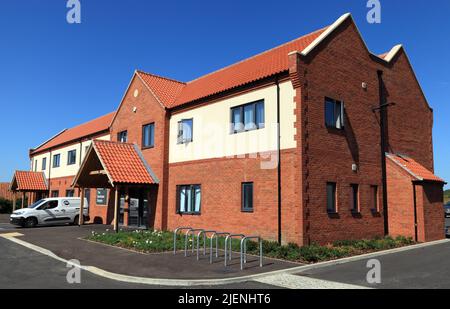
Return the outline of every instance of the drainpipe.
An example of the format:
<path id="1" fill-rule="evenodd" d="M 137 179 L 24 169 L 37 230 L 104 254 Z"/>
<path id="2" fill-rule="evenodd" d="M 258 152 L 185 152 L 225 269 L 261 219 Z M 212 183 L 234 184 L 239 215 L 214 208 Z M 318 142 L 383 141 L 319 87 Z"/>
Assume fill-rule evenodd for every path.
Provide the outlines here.
<path id="1" fill-rule="evenodd" d="M 50 150 L 49 162 L 48 165 L 49 169 L 48 176 L 48 197 L 51 197 L 51 177 L 52 161 L 52 150 Z"/>
<path id="2" fill-rule="evenodd" d="M 389 235 L 388 212 L 387 183 L 386 160 L 387 143 L 386 138 L 386 116 L 387 118 L 386 110 L 388 106 L 386 103 L 386 100 L 383 89 L 383 71 L 379 70 L 377 72 L 378 76 L 379 86 L 379 100 L 380 122 L 381 153 L 382 178 L 383 188 L 383 206 L 384 228 L 384 235 Z"/>
<path id="3" fill-rule="evenodd" d="M 415 237 L 415 241 L 418 242 L 418 226 L 417 209 L 417 204 L 416 189 L 416 185 L 417 184 L 413 183 L 413 189 L 414 207 L 414 221 Z"/>
<path id="4" fill-rule="evenodd" d="M 278 204 L 278 242 L 281 246 L 282 240 L 282 213 L 281 209 L 282 205 L 281 188 L 281 145 L 280 122 L 280 91 L 279 80 L 277 76 L 276 80 L 277 94 L 277 154 L 278 158 L 277 171 L 277 182 Z"/>

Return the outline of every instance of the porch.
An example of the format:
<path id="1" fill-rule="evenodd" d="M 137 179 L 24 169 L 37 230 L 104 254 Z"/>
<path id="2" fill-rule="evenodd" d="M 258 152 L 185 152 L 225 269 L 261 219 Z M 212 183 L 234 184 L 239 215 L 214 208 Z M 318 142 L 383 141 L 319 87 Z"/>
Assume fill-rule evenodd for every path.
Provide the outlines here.
<path id="1" fill-rule="evenodd" d="M 120 226 L 125 226 L 137 228 L 149 228 L 153 227 L 159 183 L 158 179 L 146 161 L 137 145 L 125 143 L 95 140 L 89 148 L 77 174 L 74 179 L 72 186 L 80 189 L 82 205 L 80 209 L 80 214 L 83 210 L 84 206 L 85 189 L 96 188 L 94 189 L 105 188 L 111 190 L 111 202 L 107 204 L 108 209 L 107 213 L 113 213 L 112 225 L 117 232 Z M 80 217 L 80 226 L 84 223 L 81 215 Z"/>
<path id="2" fill-rule="evenodd" d="M 22 201 L 21 204 L 21 208 L 27 207 L 31 205 L 35 202 L 43 198 L 47 197 L 49 188 L 47 180 L 43 172 L 19 171 L 15 171 L 13 178 L 10 184 L 10 189 L 13 193 L 13 211 L 17 210 L 16 209 L 16 203 L 18 195 L 21 196 Z"/>

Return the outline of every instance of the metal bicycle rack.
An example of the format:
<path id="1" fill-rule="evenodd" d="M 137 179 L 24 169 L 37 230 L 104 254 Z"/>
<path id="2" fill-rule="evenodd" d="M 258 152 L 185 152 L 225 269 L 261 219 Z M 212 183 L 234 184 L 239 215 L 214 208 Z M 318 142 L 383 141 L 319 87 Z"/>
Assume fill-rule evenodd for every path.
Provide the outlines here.
<path id="1" fill-rule="evenodd" d="M 263 264 L 262 240 L 260 236 L 248 236 L 241 239 L 240 252 L 240 266 L 242 271 L 246 262 L 247 264 L 247 241 L 250 239 L 256 239 L 258 240 L 260 256 L 259 255 L 260 263 L 260 268 L 261 266 L 262 268 Z"/>
<path id="2" fill-rule="evenodd" d="M 223 235 L 227 236 L 232 234 L 231 233 L 225 232 L 215 232 L 217 233 L 213 233 L 210 238 L 210 264 L 214 263 L 213 262 L 213 243 L 214 237 L 216 240 L 216 258 L 218 258 L 218 237 L 219 235 Z"/>
<path id="3" fill-rule="evenodd" d="M 212 233 L 216 234 L 216 231 L 212 230 L 201 230 L 197 235 L 197 260 L 199 260 L 199 253 L 200 241 L 200 237 L 203 233 L 203 255 L 206 255 L 206 243 L 207 233 Z"/>
<path id="4" fill-rule="evenodd" d="M 174 246 L 174 255 L 176 254 L 176 250 L 177 248 L 176 244 L 176 240 L 178 232 L 184 230 L 189 230 L 193 228 L 190 227 L 180 227 L 176 229 L 175 228 L 173 240 Z"/>
<path id="5" fill-rule="evenodd" d="M 197 253 L 197 260 L 199 260 L 200 250 L 200 239 L 203 234 L 203 255 L 206 255 L 206 245 L 207 237 L 210 241 L 210 264 L 213 264 L 213 244 L 215 238 L 216 244 L 216 258 L 218 258 L 218 250 L 218 236 L 225 236 L 224 253 L 224 259 L 225 267 L 227 267 L 227 261 L 232 259 L 232 243 L 233 239 L 240 239 L 240 266 L 242 271 L 247 261 L 247 241 L 251 239 L 257 239 L 259 247 L 259 257 L 260 267 L 263 266 L 262 238 L 259 236 L 246 236 L 243 234 L 232 234 L 228 232 L 218 232 L 213 230 L 197 229 L 190 227 L 179 227 L 174 230 L 173 241 L 174 247 L 173 254 L 176 254 L 177 237 L 179 232 L 185 231 L 185 257 L 187 257 L 189 236 L 192 235 L 192 253 L 194 252 L 194 248 L 196 245 Z M 208 237 L 208 233 L 212 234 Z"/>
<path id="6" fill-rule="evenodd" d="M 201 229 L 188 229 L 186 233 L 185 234 L 185 257 L 187 257 L 188 243 L 188 239 L 190 234 L 196 232 L 201 232 L 205 230 Z M 195 240 L 195 235 L 191 234 L 193 235 L 192 242 L 192 253 L 194 252 Z"/>
<path id="7" fill-rule="evenodd" d="M 244 238 L 245 238 L 245 235 L 241 234 L 232 234 L 225 237 L 225 254 L 224 263 L 226 267 L 227 265 L 227 249 L 228 241 L 230 241 L 229 244 L 229 259 L 231 262 L 232 258 L 232 239 L 237 237 Z"/>

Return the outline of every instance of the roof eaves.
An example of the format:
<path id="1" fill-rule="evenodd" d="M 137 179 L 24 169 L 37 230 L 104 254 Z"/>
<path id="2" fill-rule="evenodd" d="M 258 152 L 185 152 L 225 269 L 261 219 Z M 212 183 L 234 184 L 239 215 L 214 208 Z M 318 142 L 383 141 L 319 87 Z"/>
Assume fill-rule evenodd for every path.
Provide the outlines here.
<path id="1" fill-rule="evenodd" d="M 331 34 L 342 24 L 349 18 L 353 19 L 350 13 L 347 13 L 343 15 L 338 19 L 331 25 L 320 35 L 310 44 L 304 49 L 301 53 L 302 56 L 306 56 L 312 51 L 323 41 Z"/>
<path id="2" fill-rule="evenodd" d="M 387 157 L 398 166 L 401 168 L 417 180 L 419 181 L 423 181 L 424 179 L 421 177 L 415 174 L 409 169 L 405 166 L 396 160 L 394 156 L 388 153 L 386 153 L 386 157 Z"/>
<path id="3" fill-rule="evenodd" d="M 36 147 L 31 149 L 30 148 L 30 153 L 32 154 L 36 152 L 40 148 L 44 146 L 51 141 L 62 134 L 68 130 L 67 128 L 65 129 L 64 129 L 47 140 Z"/>
<path id="4" fill-rule="evenodd" d="M 136 151 L 136 152 L 140 158 L 146 169 L 149 174 L 155 183 L 155 184 L 159 184 L 160 181 L 147 162 L 144 157 L 138 146 L 135 144 L 133 145 Z"/>
<path id="5" fill-rule="evenodd" d="M 92 143 L 92 147 L 96 154 L 101 164 L 105 170 L 105 171 L 110 183 L 113 187 L 115 186 L 114 181 L 111 176 L 108 170 L 106 165 L 103 160 L 100 153 L 97 148 L 96 143 L 98 141 L 93 141 Z M 87 156 L 86 157 L 87 159 Z"/>
<path id="6" fill-rule="evenodd" d="M 148 91 L 153 95 L 159 104 L 163 109 L 164 111 L 167 108 L 162 102 L 161 100 L 150 87 L 145 81 L 142 77 L 140 72 L 136 70 L 135 74 L 138 76 L 141 81 L 145 86 Z"/>

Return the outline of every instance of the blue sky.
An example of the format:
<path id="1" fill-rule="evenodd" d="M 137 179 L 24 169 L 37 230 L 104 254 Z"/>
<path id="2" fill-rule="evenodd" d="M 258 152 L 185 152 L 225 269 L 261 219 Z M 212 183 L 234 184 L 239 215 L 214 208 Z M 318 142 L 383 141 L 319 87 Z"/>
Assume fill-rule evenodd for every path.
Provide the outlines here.
<path id="1" fill-rule="evenodd" d="M 0 130 L 7 133 L 0 156 L 0 181 L 9 181 L 14 169 L 29 169 L 27 151 L 64 128 L 71 127 L 114 110 L 118 105 L 133 73 L 137 68 L 183 81 L 187 81 L 260 52 L 329 24 L 345 12 L 351 12 L 369 48 L 375 53 L 383 53 L 399 42 L 404 44 L 429 103 L 435 111 L 434 140 L 436 174 L 450 181 L 450 165 L 448 161 L 450 124 L 450 60 L 449 56 L 450 44 L 450 0 L 420 1 L 382 0 L 382 23 L 375 25 L 366 23 L 366 0 L 267 1 L 233 0 L 222 1 L 200 0 L 193 1 L 103 0 L 82 0 L 82 24 L 70 24 L 66 23 L 66 0 L 2 0 L 0 4 L 0 101 L 2 114 Z"/>

